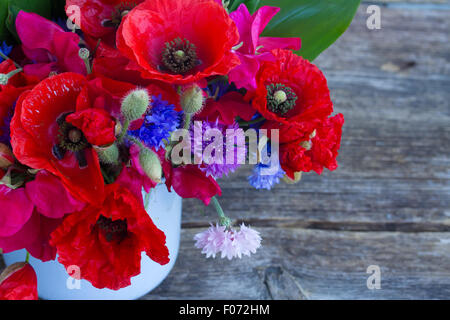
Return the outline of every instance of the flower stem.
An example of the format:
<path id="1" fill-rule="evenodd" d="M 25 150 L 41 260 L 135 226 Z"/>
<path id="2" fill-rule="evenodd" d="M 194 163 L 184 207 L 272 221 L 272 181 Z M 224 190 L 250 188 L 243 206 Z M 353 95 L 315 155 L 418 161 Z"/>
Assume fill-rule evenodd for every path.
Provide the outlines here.
<path id="1" fill-rule="evenodd" d="M 219 216 L 219 221 L 220 225 L 224 226 L 228 228 L 231 227 L 232 222 L 230 218 L 226 216 L 217 198 L 215 196 L 211 198 L 213 204 Z"/>
<path id="2" fill-rule="evenodd" d="M 138 138 L 128 135 L 127 134 L 127 139 L 138 145 L 141 149 L 145 148 L 145 147 L 142 142 Z"/>
<path id="3" fill-rule="evenodd" d="M 27 263 L 29 263 L 30 255 L 30 254 L 27 250 L 25 261 Z"/>
<path id="4" fill-rule="evenodd" d="M 4 59 L 5 60 L 12 60 L 12 61 L 16 67 L 17 68 L 21 68 L 21 66 L 11 59 L 0 50 L 0 57 Z"/>
<path id="5" fill-rule="evenodd" d="M 122 130 L 118 138 L 119 143 L 122 143 L 123 140 L 128 131 L 130 125 L 130 121 L 127 119 L 126 118 L 123 124 Z"/>
<path id="6" fill-rule="evenodd" d="M 241 126 L 249 126 L 263 121 L 266 120 L 264 117 L 260 117 L 258 118 L 247 122 L 245 121 L 238 121 L 238 124 Z"/>
<path id="7" fill-rule="evenodd" d="M 184 118 L 184 127 L 183 127 L 184 129 L 189 130 L 191 123 L 192 118 L 192 114 L 188 113 L 185 113 Z"/>

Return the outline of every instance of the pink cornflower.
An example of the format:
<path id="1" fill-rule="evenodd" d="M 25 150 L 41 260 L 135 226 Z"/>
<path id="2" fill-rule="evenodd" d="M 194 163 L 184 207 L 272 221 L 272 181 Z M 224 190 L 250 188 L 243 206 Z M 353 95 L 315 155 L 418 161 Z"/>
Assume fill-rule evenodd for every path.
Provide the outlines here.
<path id="1" fill-rule="evenodd" d="M 202 249 L 202 253 L 206 255 L 207 258 L 211 257 L 215 258 L 216 254 L 221 254 L 221 258 L 227 258 L 230 260 L 237 257 L 241 258 L 243 254 L 249 257 L 251 253 L 256 253 L 256 251 L 261 245 L 261 238 L 259 232 L 242 224 L 238 230 L 232 228 L 227 230 L 225 226 L 213 225 L 207 230 L 196 235 L 193 240 L 197 240 L 195 246 L 200 249 Z"/>

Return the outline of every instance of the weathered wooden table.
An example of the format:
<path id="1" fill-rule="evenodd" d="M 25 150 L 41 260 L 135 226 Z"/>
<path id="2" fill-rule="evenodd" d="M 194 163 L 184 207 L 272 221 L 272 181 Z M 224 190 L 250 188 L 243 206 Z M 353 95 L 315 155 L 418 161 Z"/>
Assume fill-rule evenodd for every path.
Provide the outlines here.
<path id="1" fill-rule="evenodd" d="M 403 2 L 393 1 L 371 1 L 382 5 L 382 30 L 367 30 L 367 2 L 362 5 L 351 27 L 337 43 L 315 61 L 328 77 L 336 112 L 344 113 L 346 121 L 339 160 L 339 170 L 321 175 L 305 174 L 299 185 L 280 184 L 272 192 L 254 190 L 246 183 L 250 168 L 239 170 L 231 179 L 220 181 L 224 193 L 220 201 L 230 217 L 239 217 L 260 231 L 264 239 L 262 248 L 254 257 L 240 260 L 205 259 L 194 245 L 193 236 L 215 220 L 215 211 L 196 200 L 184 201 L 183 226 L 180 254 L 171 275 L 145 299 L 429 299 L 450 299 L 450 38 L 450 0 L 412 0 Z M 381 274 L 381 289 L 370 290 L 367 286 L 367 268 L 372 265 L 380 266 Z"/>

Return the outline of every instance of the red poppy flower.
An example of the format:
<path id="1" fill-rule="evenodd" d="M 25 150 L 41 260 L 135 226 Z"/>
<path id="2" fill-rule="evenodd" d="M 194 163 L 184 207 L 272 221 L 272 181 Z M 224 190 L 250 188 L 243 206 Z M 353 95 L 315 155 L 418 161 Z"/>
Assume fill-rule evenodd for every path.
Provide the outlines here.
<path id="1" fill-rule="evenodd" d="M 88 76 L 88 80 L 86 84 L 83 88 L 78 97 L 77 104 L 77 111 L 81 111 L 92 108 L 105 110 L 112 116 L 116 118 L 120 117 L 121 102 L 125 95 L 137 87 L 136 86 L 126 82 L 113 80 L 98 74 Z"/>
<path id="2" fill-rule="evenodd" d="M 16 105 L 16 110 L 11 125 L 11 144 L 16 158 L 22 163 L 32 168 L 46 170 L 61 178 L 63 183 L 75 198 L 92 203 L 102 202 L 104 194 L 104 183 L 97 154 L 86 139 L 83 132 L 66 121 L 67 116 L 76 111 L 77 99 L 86 82 L 86 77 L 73 73 L 65 73 L 44 80 L 33 89 L 21 95 Z"/>
<path id="3" fill-rule="evenodd" d="M 31 265 L 25 262 L 19 262 L 7 267 L 0 276 L 0 300 L 38 300 L 37 285 L 37 278 L 34 270 Z"/>
<path id="4" fill-rule="evenodd" d="M 223 96 L 217 101 L 213 99 L 208 99 L 205 106 L 201 112 L 196 115 L 196 119 L 201 119 L 205 120 L 214 121 L 217 119 L 219 123 L 229 125 L 235 123 L 236 116 L 246 121 L 251 120 L 255 113 L 255 111 L 249 103 L 245 101 L 243 96 L 237 92 L 229 92 Z"/>
<path id="5" fill-rule="evenodd" d="M 319 125 L 307 139 L 303 138 L 295 141 L 280 145 L 280 162 L 283 169 L 289 177 L 294 178 L 294 172 L 308 172 L 312 170 L 321 175 L 324 167 L 332 171 L 338 169 L 337 158 L 341 140 L 342 132 L 342 127 L 344 123 L 344 118 L 342 114 L 338 114 L 325 120 L 323 123 Z"/>
<path id="6" fill-rule="evenodd" d="M 91 108 L 67 115 L 66 121 L 83 132 L 87 141 L 93 145 L 100 146 L 104 146 L 111 145 L 115 140 L 115 130 L 116 122 L 109 113 L 102 109 Z"/>
<path id="7" fill-rule="evenodd" d="M 213 75 L 224 75 L 240 63 L 238 58 L 231 50 L 239 41 L 239 34 L 236 26 L 223 7 L 212 0 L 151 0 L 140 4 L 124 17 L 117 33 L 117 48 L 135 63 L 128 67 L 141 70 L 143 77 L 179 84 L 194 82 Z"/>
<path id="8" fill-rule="evenodd" d="M 320 121 L 314 121 L 297 123 L 289 124 L 282 123 L 275 121 L 266 121 L 262 124 L 261 129 L 266 129 L 268 137 L 271 138 L 271 130 L 278 130 L 279 136 L 279 144 L 286 144 L 292 142 L 297 142 L 307 140 L 310 135 L 314 130 L 320 123 Z"/>
<path id="9" fill-rule="evenodd" d="M 109 288 L 115 290 L 130 285 L 130 278 L 140 273 L 141 259 L 141 252 L 145 251 L 150 258 L 161 265 L 167 264 L 169 260 L 169 253 L 165 243 L 165 234 L 156 227 L 140 202 L 130 191 L 116 183 L 106 186 L 106 198 L 101 206 L 88 206 L 80 212 L 68 216 L 61 225 L 51 234 L 51 244 L 57 247 L 58 261 L 67 267 L 71 265 L 76 265 L 80 267 L 81 277 L 89 281 L 97 288 Z"/>
<path id="10" fill-rule="evenodd" d="M 79 25 L 83 32 L 94 37 L 103 37 L 116 31 L 124 15 L 144 0 L 66 0 L 66 12 L 69 18 L 75 23 Z"/>
<path id="11" fill-rule="evenodd" d="M 306 60 L 287 50 L 276 49 L 271 52 L 276 57 L 276 61 L 267 61 L 263 62 L 256 78 L 257 84 L 257 90 L 248 94 L 248 98 L 253 98 L 252 105 L 259 112 L 267 119 L 286 124 L 290 124 L 320 120 L 324 119 L 332 113 L 333 107 L 326 79 L 320 70 L 315 66 Z"/>

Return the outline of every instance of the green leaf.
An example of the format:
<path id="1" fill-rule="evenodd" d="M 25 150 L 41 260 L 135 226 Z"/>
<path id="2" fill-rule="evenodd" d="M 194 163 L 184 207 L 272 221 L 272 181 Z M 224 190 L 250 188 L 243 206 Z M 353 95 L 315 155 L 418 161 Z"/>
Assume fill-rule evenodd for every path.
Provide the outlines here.
<path id="1" fill-rule="evenodd" d="M 28 12 L 32 12 L 38 14 L 43 17 L 50 19 L 51 18 L 52 6 L 51 0 L 8 0 L 8 16 L 5 23 L 6 27 L 13 36 L 18 40 L 15 25 L 15 20 L 18 13 L 22 10 Z"/>
<path id="2" fill-rule="evenodd" d="M 231 2 L 230 1 L 229 10 L 230 12 L 234 11 L 238 8 L 240 4 L 244 3 L 248 9 L 250 13 L 253 13 L 257 8 L 260 2 L 260 0 L 235 0 Z"/>
<path id="3" fill-rule="evenodd" d="M 63 19 L 67 19 L 67 18 L 65 10 L 65 6 L 66 0 L 53 0 L 52 3 L 52 18 L 55 19 L 59 18 Z"/>
<path id="4" fill-rule="evenodd" d="M 281 11 L 274 17 L 265 30 L 263 36 L 280 37 L 300 37 L 302 40 L 302 47 L 298 54 L 311 61 L 332 44 L 343 34 L 350 24 L 353 19 L 361 0 L 260 0 L 259 7 L 266 5 L 280 7 Z"/>
<path id="5" fill-rule="evenodd" d="M 6 41 L 8 37 L 8 31 L 7 31 L 5 23 L 8 15 L 8 0 L 0 0 L 0 42 Z"/>

